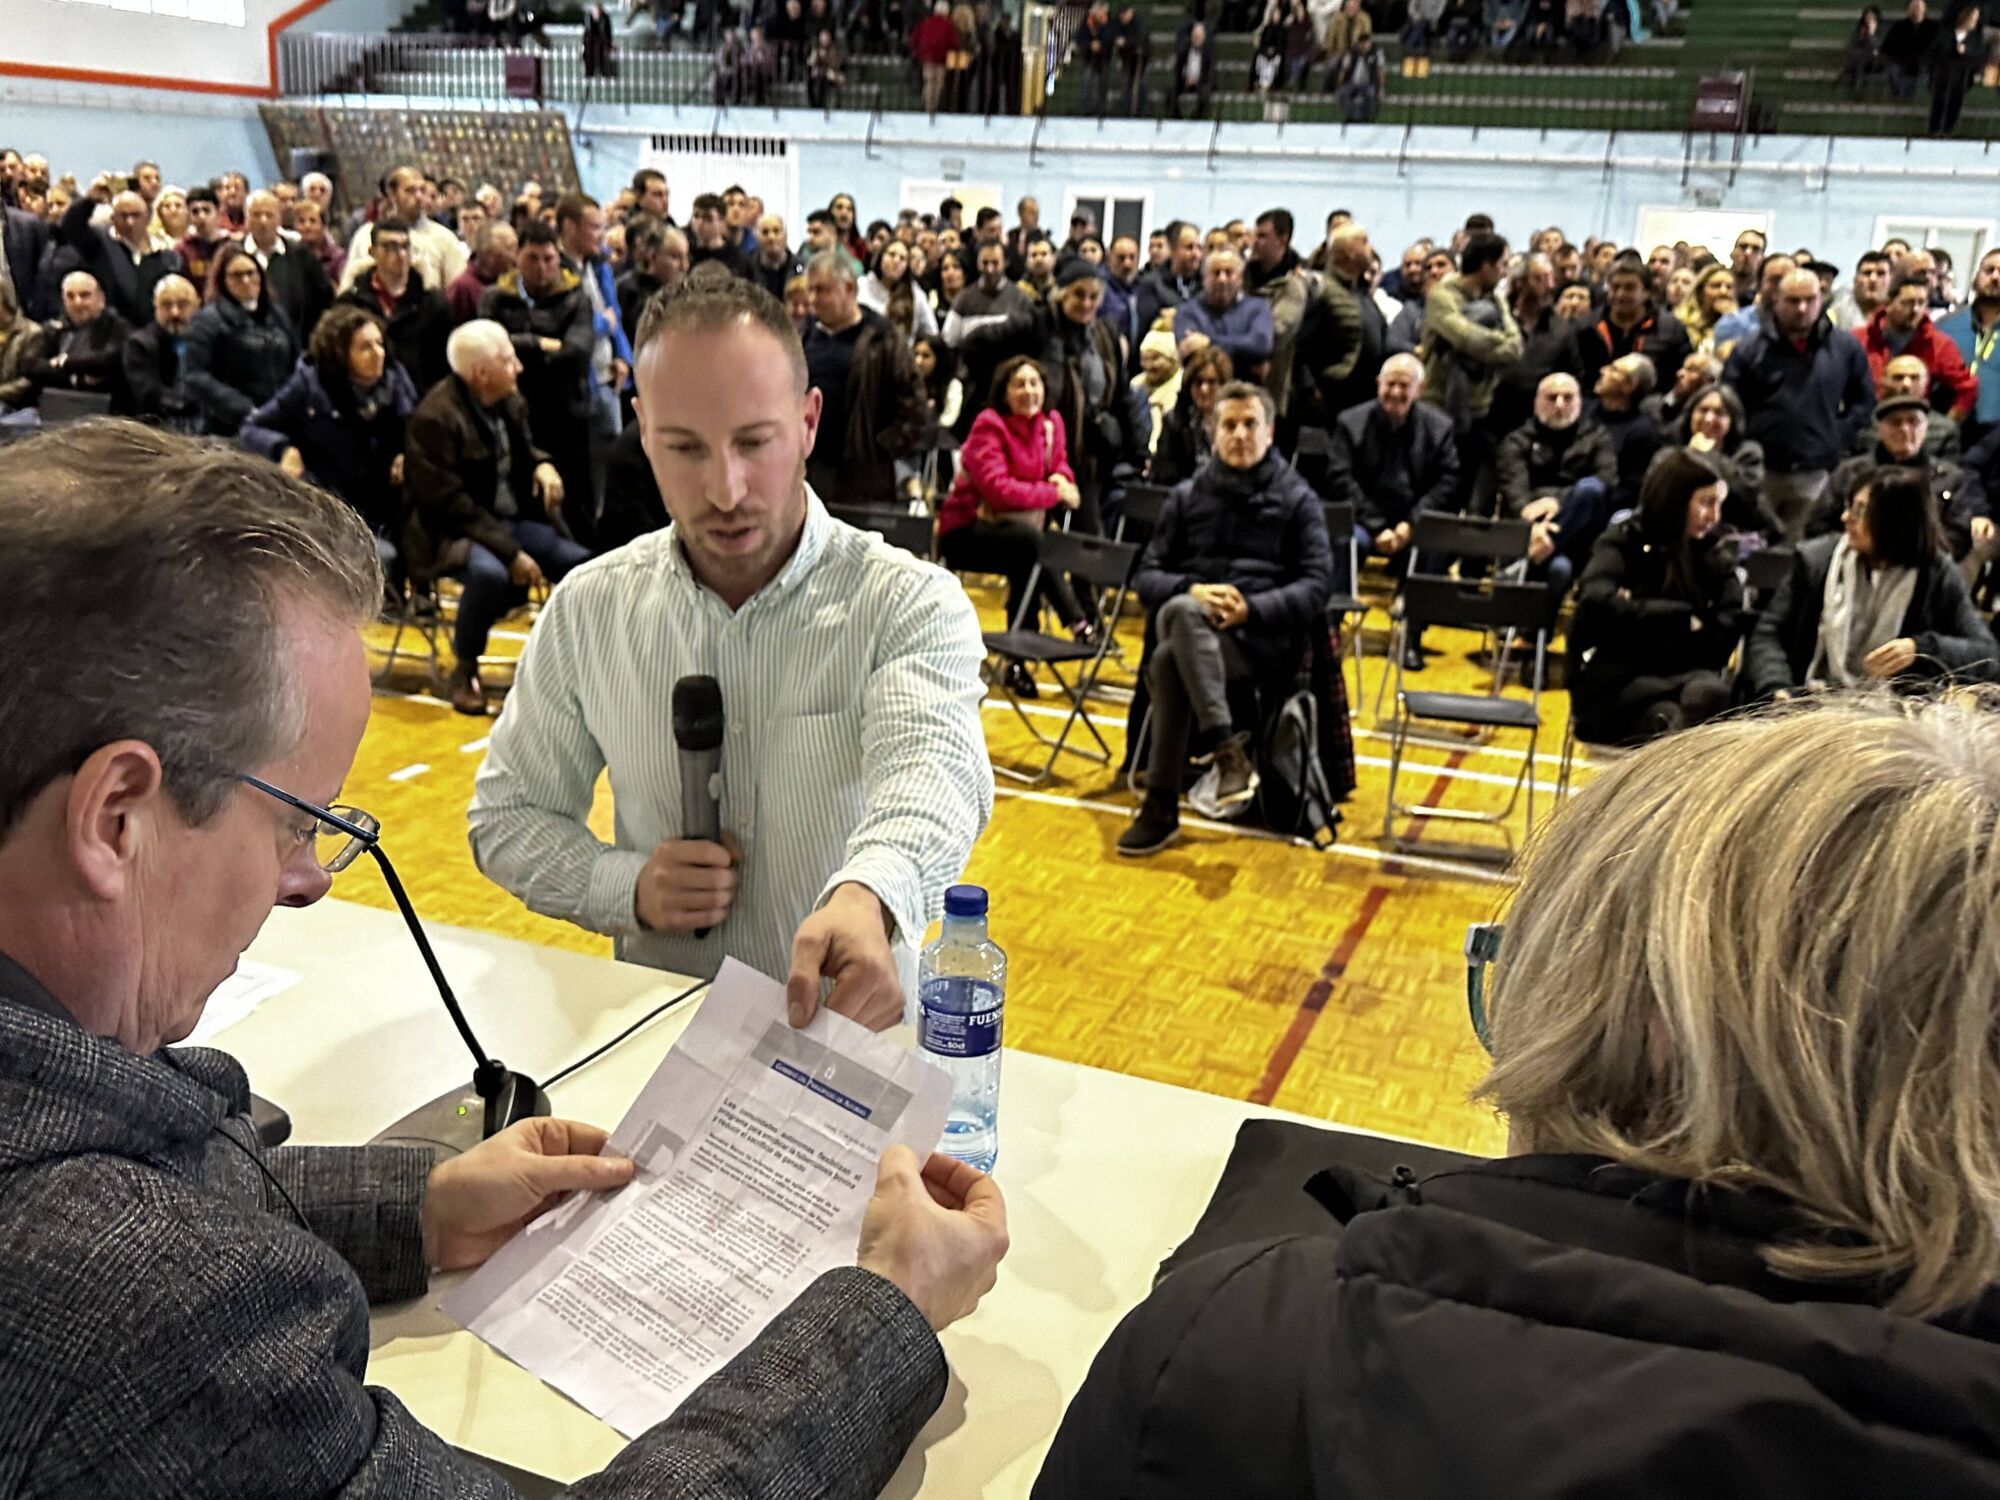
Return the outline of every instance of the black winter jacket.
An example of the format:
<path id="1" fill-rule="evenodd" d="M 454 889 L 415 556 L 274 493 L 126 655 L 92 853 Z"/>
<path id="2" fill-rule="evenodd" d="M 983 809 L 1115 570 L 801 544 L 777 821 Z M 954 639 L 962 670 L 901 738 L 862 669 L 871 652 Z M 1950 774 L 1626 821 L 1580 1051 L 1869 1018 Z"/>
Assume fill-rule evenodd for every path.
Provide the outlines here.
<path id="1" fill-rule="evenodd" d="M 1597 478 L 1610 492 L 1616 488 L 1619 478 L 1617 455 L 1611 436 L 1599 422 L 1583 417 L 1566 432 L 1551 431 L 1534 419 L 1505 436 L 1495 457 L 1503 515 L 1517 518 L 1529 503 L 1540 496 L 1559 493 L 1587 478 Z"/>
<path id="2" fill-rule="evenodd" d="M 1325 1230 L 1223 1248 L 1173 1270 L 1112 1335 L 1066 1415 L 1033 1492 L 1034 1500 L 1337 1500 L 1452 1497 L 1485 1500 L 1683 1500 L 1689 1496 L 1910 1496 L 1955 1500 L 2000 1493 L 2000 1317 L 1990 1297 L 1949 1318 L 1927 1323 L 1879 1309 L 1866 1290 L 1781 1281 L 1764 1268 L 1757 1247 L 1802 1229 L 1798 1214 L 1773 1195 L 1705 1191 L 1584 1156 L 1530 1156 L 1466 1166 L 1393 1187 L 1337 1165 L 1301 1188 L 1328 1207 Z"/>
<path id="3" fill-rule="evenodd" d="M 494 506 L 498 485 L 494 424 L 506 423 L 514 489 L 522 507 L 520 519 L 548 520 L 546 509 L 534 496 L 533 471 L 550 456 L 535 444 L 526 405 L 515 392 L 488 411 L 481 410 L 465 384 L 454 375 L 432 387 L 419 402 L 407 426 L 404 493 L 411 510 L 404 537 L 404 557 L 412 578 L 422 583 L 462 568 L 468 548 L 456 545 L 461 539 L 486 546 L 504 564 L 510 564 L 521 547 Z"/>
<path id="4" fill-rule="evenodd" d="M 225 294 L 201 309 L 192 320 L 185 341 L 182 381 L 200 403 L 210 435 L 234 436 L 251 411 L 276 392 L 291 373 L 300 352 L 295 331 L 285 314 L 267 296 L 256 314 Z"/>
<path id="5" fill-rule="evenodd" d="M 1906 466 L 1923 470 L 1954 559 L 1963 560 L 1972 546 L 1971 525 L 1974 517 L 1991 517 L 1990 504 L 1979 473 L 1943 457 L 1919 455 L 1919 462 Z M 1879 467 L 1896 463 L 1879 443 L 1868 454 L 1848 457 L 1835 468 L 1817 506 L 1806 520 L 1806 537 L 1837 535 L 1842 529 L 1842 515 L 1857 489 Z"/>
<path id="6" fill-rule="evenodd" d="M 1742 340 L 1728 356 L 1723 379 L 1736 390 L 1748 413 L 1745 436 L 1760 441 L 1772 473 L 1832 469 L 1874 409 L 1874 388 L 1865 353 L 1852 334 L 1832 328 L 1822 319 L 1815 323 L 1802 353 L 1790 340 L 1767 325 Z"/>
<path id="7" fill-rule="evenodd" d="M 344 373 L 326 381 L 311 361 L 302 359 L 284 386 L 248 418 L 238 436 L 243 446 L 277 462 L 288 447 L 297 448 L 312 479 L 348 502 L 379 534 L 395 538 L 405 512 L 401 489 L 390 482 L 394 460 L 404 452 L 406 428 L 418 397 L 407 374 L 391 360 L 376 388 L 372 415 L 364 416 Z"/>
<path id="8" fill-rule="evenodd" d="M 389 351 L 409 375 L 419 394 L 425 392 L 449 374 L 445 347 L 455 324 L 443 292 L 426 286 L 420 274 L 412 270 L 403 295 L 385 316 L 382 302 L 372 283 L 372 272 L 364 271 L 335 302 L 364 308 L 386 319 L 385 341 Z"/>
<path id="9" fill-rule="evenodd" d="M 540 296 L 530 296 L 520 284 L 518 272 L 509 272 L 481 296 L 480 316 L 500 323 L 509 332 L 522 367 L 519 389 L 534 420 L 538 437 L 552 450 L 561 445 L 568 423 L 579 423 L 588 415 L 590 396 L 590 364 L 594 346 L 594 313 L 587 294 L 575 273 L 564 270 L 558 287 Z M 543 338 L 555 340 L 560 347 L 551 353 L 542 347 Z"/>
<path id="10" fill-rule="evenodd" d="M 1321 501 L 1304 479 L 1274 448 L 1256 468 L 1232 471 L 1216 456 L 1171 492 L 1135 575 L 1135 589 L 1150 611 L 1198 583 L 1232 584 L 1245 596 L 1250 616 L 1236 633 L 1248 656 L 1266 666 L 1291 650 L 1310 627 L 1322 623 L 1332 580 L 1332 559 Z"/>
<path id="11" fill-rule="evenodd" d="M 1799 694 L 1815 653 L 1827 577 L 1840 537 L 1820 537 L 1798 545 L 1789 577 L 1780 585 L 1758 617 L 1746 647 L 1742 678 L 1752 700 L 1768 698 L 1782 689 Z M 1957 567 L 1942 555 L 1923 565 L 1901 632 L 1915 641 L 1919 658 L 1897 685 L 1919 687 L 1948 674 L 1959 680 L 1978 682 L 2000 681 L 2000 646 L 1974 606 Z"/>
<path id="12" fill-rule="evenodd" d="M 1743 594 L 1733 539 L 1715 534 L 1689 542 L 1694 598 L 1668 586 L 1668 553 L 1648 539 L 1635 515 L 1612 526 L 1598 538 L 1578 584 L 1574 616 L 1568 636 L 1571 699 L 1579 722 L 1594 719 L 1637 676 L 1672 678 L 1694 672 L 1722 672 L 1747 621 L 1742 616 Z"/>
<path id="13" fill-rule="evenodd" d="M 1342 412 L 1332 429 L 1327 478 L 1329 500 L 1354 503 L 1358 522 L 1371 537 L 1421 513 L 1452 511 L 1456 506 L 1459 471 L 1456 437 L 1448 414 L 1418 401 L 1400 428 L 1392 426 L 1376 400 Z"/>

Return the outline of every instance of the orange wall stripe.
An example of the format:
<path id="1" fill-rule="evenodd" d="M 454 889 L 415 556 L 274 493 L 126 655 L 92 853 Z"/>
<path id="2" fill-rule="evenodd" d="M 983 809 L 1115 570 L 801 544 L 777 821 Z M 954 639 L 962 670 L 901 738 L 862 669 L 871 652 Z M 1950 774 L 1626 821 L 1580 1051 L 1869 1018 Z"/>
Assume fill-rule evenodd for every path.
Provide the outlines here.
<path id="1" fill-rule="evenodd" d="M 328 0 L 302 0 L 266 24 L 267 81 L 263 85 L 221 82 L 100 70 L 0 61 L 0 75 L 57 81 L 155 89 L 176 92 L 263 99 L 277 98 L 278 89 L 277 40 L 279 33 L 325 5 Z"/>

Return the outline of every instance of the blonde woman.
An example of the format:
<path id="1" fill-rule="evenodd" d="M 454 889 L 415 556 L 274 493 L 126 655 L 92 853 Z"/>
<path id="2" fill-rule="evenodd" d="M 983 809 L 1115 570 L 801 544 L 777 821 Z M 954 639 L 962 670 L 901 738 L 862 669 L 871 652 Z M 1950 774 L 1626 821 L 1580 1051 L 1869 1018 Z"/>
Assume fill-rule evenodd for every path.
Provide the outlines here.
<path id="1" fill-rule="evenodd" d="M 1713 265 L 1700 274 L 1688 299 L 1675 309 L 1675 314 L 1687 330 L 1693 351 L 1705 353 L 1715 353 L 1715 327 L 1722 319 L 1737 310 L 1733 276 L 1727 265 Z"/>
<path id="2" fill-rule="evenodd" d="M 1984 705 L 1875 697 L 1714 723 L 1668 738 L 1603 772 L 1566 806 L 1531 850 L 1501 936 L 1486 1009 L 1493 1065 L 1477 1092 L 1506 1118 L 1512 1155 L 1420 1176 L 1397 1168 L 1410 1148 L 1329 1133 L 1318 1162 L 1296 1157 L 1261 1208 L 1293 1233 L 1220 1246 L 1174 1267 L 1112 1337 L 1069 1409 L 1034 1491 L 1037 1500 L 1098 1497 L 1478 1496 L 1506 1500 L 1591 1496 L 1992 1496 L 2000 1484 L 2000 1049 L 2000 716 Z M 1375 1156 L 1379 1179 L 1348 1164 Z"/>

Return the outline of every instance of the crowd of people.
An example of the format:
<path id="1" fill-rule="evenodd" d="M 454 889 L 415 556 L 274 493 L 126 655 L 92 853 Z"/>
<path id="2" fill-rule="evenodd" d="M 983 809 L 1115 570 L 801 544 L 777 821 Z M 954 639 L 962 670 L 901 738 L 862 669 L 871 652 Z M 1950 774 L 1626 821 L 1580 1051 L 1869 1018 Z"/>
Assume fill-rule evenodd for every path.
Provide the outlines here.
<path id="1" fill-rule="evenodd" d="M 1309 430 L 1326 457 L 1319 498 L 1353 504 L 1358 551 L 1398 579 L 1417 564 L 1414 529 L 1426 513 L 1518 518 L 1529 530 L 1517 575 L 1546 586 L 1551 630 L 1574 596 L 1567 669 L 1584 738 L 1624 744 L 1703 721 L 1735 698 L 1774 699 L 1858 681 L 1990 676 L 1998 652 L 1975 602 L 1999 546 L 1988 496 L 2000 481 L 2000 251 L 1983 258 L 1962 297 L 1947 255 L 1894 240 L 1861 256 L 1850 279 L 1805 248 L 1786 254 L 1746 228 L 1723 257 L 1687 243 L 1632 249 L 1543 228 L 1516 249 L 1478 213 L 1444 240 L 1417 239 L 1388 265 L 1363 226 L 1336 210 L 1308 248 L 1283 208 L 1208 228 L 1180 220 L 1107 240 L 1081 211 L 1058 242 L 1033 198 L 968 215 L 957 201 L 864 224 L 849 193 L 808 214 L 802 241 L 740 188 L 697 197 L 679 224 L 662 174 L 644 169 L 610 202 L 435 181 L 409 166 L 343 221 L 323 176 L 251 191 L 240 173 L 182 191 L 150 165 L 98 177 L 55 213 L 44 162 L 8 151 L 0 159 L 8 206 L 0 332 L 0 423 L 33 424 L 48 392 L 94 393 L 111 412 L 236 441 L 346 498 L 377 536 L 395 608 L 432 609 L 438 579 L 461 582 L 450 695 L 464 712 L 487 711 L 477 665 L 492 625 L 530 590 L 667 522 L 631 417 L 632 335 L 646 307 L 688 283 L 740 278 L 783 300 L 821 406 L 807 477 L 829 506 L 931 512 L 946 566 L 1007 579 L 1010 621 L 1044 607 L 1086 646 L 1105 628 L 1093 591 L 1036 566 L 1043 527 L 1113 532 L 1133 483 L 1174 490 L 1134 582 L 1158 627 L 1145 681 L 1155 706 L 1145 817 L 1120 847 L 1141 854 L 1171 842 L 1188 765 L 1223 754 L 1222 806 L 1248 800 L 1258 780 L 1226 689 L 1288 654 L 1341 578 L 1347 538 L 1326 536 L 1319 507 L 1300 504 L 1292 458 Z M 1747 602 L 1733 582 L 1744 556 L 1790 548 L 1791 581 Z M 1029 664 L 1004 667 L 1017 695 L 1039 690 Z M 1427 648 L 1412 631 L 1403 666 L 1421 671 Z"/>
<path id="2" fill-rule="evenodd" d="M 1973 84 L 1983 81 L 1990 86 L 1996 81 L 1995 67 L 2000 64 L 2000 10 L 1987 0 L 1943 0 L 1934 16 L 1927 0 L 1908 0 L 1904 14 L 1886 24 L 1881 6 L 1866 5 L 1850 33 L 1839 82 L 1850 98 L 1862 99 L 1876 81 L 1884 85 L 1890 98 L 1901 103 L 1914 99 L 1921 88 L 1929 91 L 1928 133 L 1936 137 L 1954 133 Z"/>

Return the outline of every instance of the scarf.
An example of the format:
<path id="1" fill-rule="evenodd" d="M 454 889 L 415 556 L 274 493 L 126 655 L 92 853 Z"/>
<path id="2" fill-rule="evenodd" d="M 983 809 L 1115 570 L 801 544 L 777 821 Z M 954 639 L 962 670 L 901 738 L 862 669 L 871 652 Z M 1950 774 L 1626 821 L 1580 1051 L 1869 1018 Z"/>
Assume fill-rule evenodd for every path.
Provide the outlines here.
<path id="1" fill-rule="evenodd" d="M 1848 688 L 1872 684 L 1862 665 L 1868 653 L 1898 636 L 1914 595 L 1917 573 L 1913 567 L 1885 567 L 1871 572 L 1843 536 L 1835 548 L 1824 587 L 1818 641 L 1806 678 L 1808 686 Z"/>

